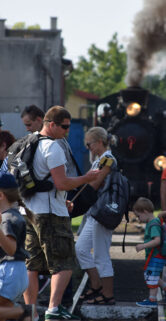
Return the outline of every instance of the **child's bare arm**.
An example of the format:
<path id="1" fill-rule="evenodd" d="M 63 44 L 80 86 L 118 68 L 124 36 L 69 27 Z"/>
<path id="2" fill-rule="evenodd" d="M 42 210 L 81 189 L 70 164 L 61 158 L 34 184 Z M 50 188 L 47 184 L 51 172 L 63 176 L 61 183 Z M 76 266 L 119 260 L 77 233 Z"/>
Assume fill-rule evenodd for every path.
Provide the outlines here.
<path id="1" fill-rule="evenodd" d="M 139 252 L 142 250 L 144 250 L 144 243 L 140 244 L 137 244 L 136 247 L 136 251 Z"/>
<path id="2" fill-rule="evenodd" d="M 16 251 L 16 240 L 11 236 L 6 236 L 3 232 L 1 228 L 0 229 L 0 245 L 4 251 L 5 252 L 9 255 L 12 256 Z"/>
<path id="3" fill-rule="evenodd" d="M 136 250 L 138 252 L 147 248 L 153 248 L 159 246 L 161 242 L 161 238 L 159 237 L 155 237 L 154 239 L 146 243 L 138 244 L 137 243 Z"/>

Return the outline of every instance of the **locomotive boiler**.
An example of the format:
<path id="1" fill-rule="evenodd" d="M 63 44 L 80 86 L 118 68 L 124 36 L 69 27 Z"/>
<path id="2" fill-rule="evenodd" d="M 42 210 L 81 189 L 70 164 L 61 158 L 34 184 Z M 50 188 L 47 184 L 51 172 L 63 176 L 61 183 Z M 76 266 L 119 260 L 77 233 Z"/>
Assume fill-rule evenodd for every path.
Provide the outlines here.
<path id="1" fill-rule="evenodd" d="M 160 182 L 162 166 L 162 160 L 165 159 L 166 153 L 166 101 L 144 89 L 140 87 L 130 87 L 119 92 L 106 97 L 97 102 L 97 125 L 104 127 L 112 134 L 112 141 L 111 148 L 113 153 L 117 159 L 119 167 L 128 178 L 130 183 L 131 191 L 131 204 L 135 201 L 137 197 L 143 196 L 151 199 L 156 205 L 160 205 Z"/>

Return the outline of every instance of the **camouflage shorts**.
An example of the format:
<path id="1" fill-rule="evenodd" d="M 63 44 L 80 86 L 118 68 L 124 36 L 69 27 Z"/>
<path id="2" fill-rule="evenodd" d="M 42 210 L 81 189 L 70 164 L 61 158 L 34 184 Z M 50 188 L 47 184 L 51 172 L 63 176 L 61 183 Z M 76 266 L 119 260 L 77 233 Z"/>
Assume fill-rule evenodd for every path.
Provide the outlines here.
<path id="1" fill-rule="evenodd" d="M 70 218 L 66 217 L 60 217 L 53 214 L 39 214 L 35 215 L 36 223 L 32 225 L 27 222 L 27 229 L 25 246 L 30 255 L 30 257 L 26 262 L 27 269 L 33 271 L 37 271 L 42 274 L 47 273 L 54 274 L 61 271 L 65 270 L 69 270 L 73 269 L 75 262 L 75 254 L 73 232 L 72 234 L 71 227 Z"/>

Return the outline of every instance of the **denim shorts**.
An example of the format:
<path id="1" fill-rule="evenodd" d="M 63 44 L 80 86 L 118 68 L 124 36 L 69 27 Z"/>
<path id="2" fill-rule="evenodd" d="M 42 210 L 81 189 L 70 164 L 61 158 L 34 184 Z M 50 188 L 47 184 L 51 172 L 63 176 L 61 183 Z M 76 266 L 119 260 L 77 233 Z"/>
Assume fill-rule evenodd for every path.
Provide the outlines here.
<path id="1" fill-rule="evenodd" d="M 20 296 L 21 296 L 28 286 L 28 279 L 27 270 L 24 262 L 22 261 L 5 261 L 0 264 L 0 296 L 5 298 L 8 299 L 13 302 Z"/>
<path id="2" fill-rule="evenodd" d="M 144 277 L 146 284 L 148 288 L 154 288 L 158 287 L 159 280 L 161 276 L 162 270 L 163 272 L 163 268 L 166 264 L 166 259 L 162 258 L 152 257 L 149 262 L 147 267 L 144 273 Z"/>

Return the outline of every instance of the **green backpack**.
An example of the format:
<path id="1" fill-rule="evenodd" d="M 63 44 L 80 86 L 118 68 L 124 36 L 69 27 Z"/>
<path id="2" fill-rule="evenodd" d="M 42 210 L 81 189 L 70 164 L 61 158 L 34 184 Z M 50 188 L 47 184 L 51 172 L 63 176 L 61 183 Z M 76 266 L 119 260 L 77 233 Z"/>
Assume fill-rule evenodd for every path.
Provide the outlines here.
<path id="1" fill-rule="evenodd" d="M 162 256 L 166 256 L 166 224 L 161 222 L 160 220 L 160 223 L 155 222 L 151 224 L 150 224 L 149 228 L 151 229 L 152 226 L 159 226 L 161 229 L 161 243 L 159 247 L 160 249 L 160 253 Z"/>

